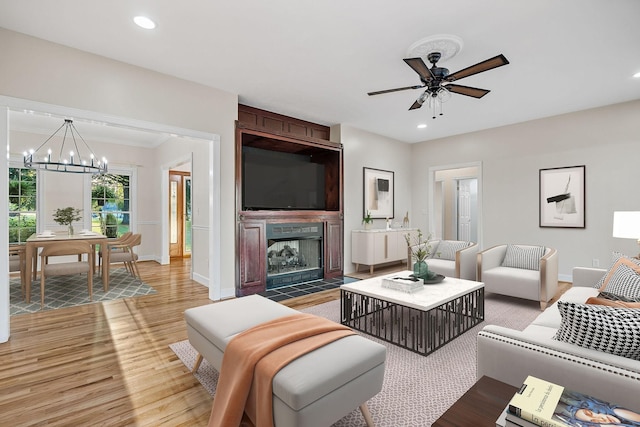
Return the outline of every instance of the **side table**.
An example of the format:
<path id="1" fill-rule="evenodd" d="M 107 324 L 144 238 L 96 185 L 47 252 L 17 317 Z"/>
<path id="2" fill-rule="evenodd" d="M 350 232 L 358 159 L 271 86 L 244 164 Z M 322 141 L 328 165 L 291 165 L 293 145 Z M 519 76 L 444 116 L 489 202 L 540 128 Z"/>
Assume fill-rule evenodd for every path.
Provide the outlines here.
<path id="1" fill-rule="evenodd" d="M 489 377 L 483 376 L 459 399 L 440 417 L 435 422 L 432 427 L 495 427 L 495 422 L 518 389 L 517 388 Z"/>

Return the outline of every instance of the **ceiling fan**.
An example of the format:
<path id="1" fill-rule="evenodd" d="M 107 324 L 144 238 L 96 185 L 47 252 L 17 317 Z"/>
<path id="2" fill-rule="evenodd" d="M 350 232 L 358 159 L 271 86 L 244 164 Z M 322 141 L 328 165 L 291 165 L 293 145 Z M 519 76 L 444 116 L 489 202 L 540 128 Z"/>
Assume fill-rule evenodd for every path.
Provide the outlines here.
<path id="1" fill-rule="evenodd" d="M 411 89 L 427 88 L 411 106 L 408 110 L 419 109 L 426 101 L 433 111 L 433 117 L 435 120 L 436 108 L 440 106 L 440 115 L 442 115 L 442 103 L 449 99 L 451 92 L 476 98 L 480 98 L 490 92 L 489 90 L 450 83 L 460 79 L 505 65 L 510 63 L 505 56 L 501 54 L 451 74 L 447 68 L 436 66 L 441 57 L 441 52 L 434 51 L 427 54 L 427 60 L 433 65 L 430 69 L 421 58 L 419 57 L 403 59 L 420 77 L 422 84 L 379 91 L 369 92 L 370 96 Z"/>

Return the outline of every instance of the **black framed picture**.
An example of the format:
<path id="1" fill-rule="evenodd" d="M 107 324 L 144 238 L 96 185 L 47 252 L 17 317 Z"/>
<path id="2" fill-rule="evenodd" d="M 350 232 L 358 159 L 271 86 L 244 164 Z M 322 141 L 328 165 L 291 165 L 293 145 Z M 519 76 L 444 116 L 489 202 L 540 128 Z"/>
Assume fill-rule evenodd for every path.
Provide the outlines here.
<path id="1" fill-rule="evenodd" d="M 372 218 L 394 218 L 394 172 L 364 167 L 363 170 L 363 186 L 364 204 L 363 217 L 370 213 Z"/>
<path id="2" fill-rule="evenodd" d="M 544 169 L 540 169 L 539 174 L 539 227 L 576 228 L 585 228 L 585 165 Z"/>

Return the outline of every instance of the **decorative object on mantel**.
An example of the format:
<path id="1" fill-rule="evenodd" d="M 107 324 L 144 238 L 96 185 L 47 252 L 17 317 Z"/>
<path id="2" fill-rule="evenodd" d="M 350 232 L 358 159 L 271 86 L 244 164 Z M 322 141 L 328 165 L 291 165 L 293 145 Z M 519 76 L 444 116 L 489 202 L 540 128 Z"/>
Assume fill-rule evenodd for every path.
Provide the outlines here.
<path id="1" fill-rule="evenodd" d="M 431 246 L 429 243 L 431 236 L 427 236 L 426 240 L 423 240 L 423 233 L 419 228 L 416 236 L 412 241 L 410 233 L 405 234 L 405 239 L 412 254 L 412 258 L 416 261 L 413 266 L 413 277 L 420 279 L 427 283 L 437 277 L 436 273 L 429 270 L 427 262 L 425 260 L 430 256 Z"/>
<path id="2" fill-rule="evenodd" d="M 69 119 L 65 119 L 63 124 L 35 150 L 32 149 L 23 153 L 24 166 L 27 168 L 61 172 L 78 173 L 103 174 L 107 172 L 107 160 L 103 156 L 101 160 L 97 159 L 92 149 L 79 133 L 73 124 L 73 120 Z M 48 148 L 45 155 L 44 150 L 45 145 L 55 137 L 63 128 L 62 141 L 58 149 L 55 150 L 58 157 L 52 157 L 53 152 L 52 148 Z M 68 136 L 73 141 L 68 144 L 72 146 L 69 152 L 69 159 L 63 158 L 67 153 L 65 145 Z M 56 144 L 53 140 L 52 146 Z"/>
<path id="3" fill-rule="evenodd" d="M 394 218 L 394 172 L 364 167 L 363 170 L 363 212 L 369 212 L 372 218 L 383 219 L 390 219 Z"/>
<path id="4" fill-rule="evenodd" d="M 53 216 L 54 221 L 59 224 L 68 226 L 68 232 L 69 236 L 74 234 L 73 224 L 72 226 L 73 221 L 78 221 L 82 219 L 81 212 L 83 211 L 81 210 L 70 207 L 59 209 L 57 208 Z"/>
<path id="5" fill-rule="evenodd" d="M 366 214 L 363 218 L 362 222 L 364 225 L 365 230 L 366 230 L 370 229 L 373 222 L 373 218 L 371 216 L 371 212 L 367 210 L 366 213 Z"/>

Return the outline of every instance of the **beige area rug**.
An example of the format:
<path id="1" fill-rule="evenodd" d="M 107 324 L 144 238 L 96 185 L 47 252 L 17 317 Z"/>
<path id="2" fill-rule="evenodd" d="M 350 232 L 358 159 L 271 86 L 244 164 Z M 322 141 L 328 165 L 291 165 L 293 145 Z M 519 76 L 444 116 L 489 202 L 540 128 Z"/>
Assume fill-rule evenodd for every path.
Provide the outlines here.
<path id="1" fill-rule="evenodd" d="M 485 321 L 428 356 L 422 356 L 363 334 L 362 335 L 386 346 L 387 354 L 384 383 L 382 391 L 368 402 L 376 427 L 390 427 L 429 426 L 457 400 L 476 380 L 476 336 L 479 330 L 487 324 L 494 324 L 520 330 L 524 329 L 532 320 L 540 314 L 539 303 L 491 294 L 485 297 Z M 211 395 L 215 393 L 218 377 L 218 373 L 204 360 L 196 376 Z M 301 310 L 303 311 L 328 318 L 334 321 L 339 321 L 339 301 L 337 300 Z M 169 346 L 190 370 L 195 362 L 196 353 L 187 340 Z M 337 427 L 365 426 L 365 422 L 359 410 L 354 411 L 333 425 Z"/>

